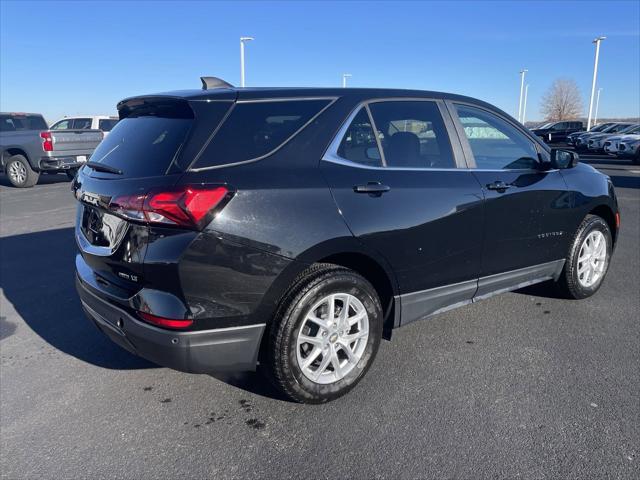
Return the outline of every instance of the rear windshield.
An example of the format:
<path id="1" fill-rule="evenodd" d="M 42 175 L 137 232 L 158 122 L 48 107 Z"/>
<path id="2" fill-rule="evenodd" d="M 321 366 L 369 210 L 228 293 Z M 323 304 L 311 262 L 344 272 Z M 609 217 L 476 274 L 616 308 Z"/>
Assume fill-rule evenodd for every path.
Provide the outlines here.
<path id="1" fill-rule="evenodd" d="M 281 146 L 326 107 L 332 101 L 329 99 L 319 99 L 315 100 L 284 100 L 237 103 L 229 115 L 202 154 L 190 168 L 194 169 L 236 163 L 260 158 L 269 154 Z"/>
<path id="2" fill-rule="evenodd" d="M 103 131 L 111 131 L 118 121 L 118 119 L 100 119 L 99 122 L 98 128 Z"/>
<path id="3" fill-rule="evenodd" d="M 121 170 L 126 177 L 134 177 L 155 176 L 165 174 L 185 139 L 193 122 L 193 118 L 171 118 L 155 116 L 126 117 L 119 121 L 110 133 L 98 146 L 91 157 L 91 161 L 102 163 Z"/>
<path id="4" fill-rule="evenodd" d="M 6 132 L 13 131 L 40 130 L 46 130 L 49 128 L 41 115 L 8 115 L 4 114 L 0 116 L 0 131 Z"/>

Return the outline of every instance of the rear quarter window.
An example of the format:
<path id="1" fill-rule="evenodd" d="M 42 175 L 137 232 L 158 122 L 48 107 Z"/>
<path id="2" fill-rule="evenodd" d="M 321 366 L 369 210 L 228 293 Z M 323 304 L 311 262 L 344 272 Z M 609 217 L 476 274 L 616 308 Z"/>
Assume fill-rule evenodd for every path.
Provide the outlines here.
<path id="1" fill-rule="evenodd" d="M 105 132 L 111 131 L 118 121 L 118 119 L 100 119 L 99 121 L 98 128 L 103 131 L 107 131 Z"/>
<path id="2" fill-rule="evenodd" d="M 237 163 L 261 158 L 272 153 L 283 145 L 329 105 L 332 99 L 311 99 L 309 100 L 285 100 L 242 102 L 236 104 L 202 153 L 191 166 L 191 169 L 197 169 Z"/>

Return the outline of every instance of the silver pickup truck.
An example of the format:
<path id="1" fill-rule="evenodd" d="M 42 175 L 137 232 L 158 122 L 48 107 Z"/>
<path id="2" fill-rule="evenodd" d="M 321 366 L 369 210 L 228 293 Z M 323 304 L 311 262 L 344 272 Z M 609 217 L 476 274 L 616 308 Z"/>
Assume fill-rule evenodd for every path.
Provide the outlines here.
<path id="1" fill-rule="evenodd" d="M 36 184 L 40 174 L 59 173 L 66 173 L 69 178 L 73 178 L 78 169 L 86 162 L 103 138 L 103 133 L 99 130 L 49 130 L 47 125 L 42 115 L 25 113 L 0 113 L 0 165 L 12 185 L 16 187 L 30 187 Z"/>

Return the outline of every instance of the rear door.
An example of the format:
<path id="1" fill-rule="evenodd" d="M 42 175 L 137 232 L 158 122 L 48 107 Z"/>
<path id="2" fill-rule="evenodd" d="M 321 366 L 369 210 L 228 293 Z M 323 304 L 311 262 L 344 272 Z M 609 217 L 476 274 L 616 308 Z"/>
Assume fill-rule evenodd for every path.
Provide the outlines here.
<path id="1" fill-rule="evenodd" d="M 570 232 L 566 232 L 567 215 L 571 215 L 571 206 L 566 185 L 558 170 L 544 170 L 539 159 L 539 151 L 533 139 L 515 122 L 483 107 L 462 103 L 449 103 L 471 170 L 482 186 L 485 198 L 484 238 L 478 296 L 517 285 L 555 273 L 566 254 L 565 248 Z"/>
<path id="2" fill-rule="evenodd" d="M 443 102 L 435 100 L 392 99 L 368 102 L 358 107 L 344 124 L 323 158 L 321 168 L 341 212 L 352 233 L 368 247 L 383 256 L 395 272 L 401 297 L 403 325 L 449 306 L 470 301 L 476 289 L 480 265 L 482 226 L 482 191 L 472 173 L 465 166 L 457 139 L 452 143 L 448 135 L 454 130 Z"/>

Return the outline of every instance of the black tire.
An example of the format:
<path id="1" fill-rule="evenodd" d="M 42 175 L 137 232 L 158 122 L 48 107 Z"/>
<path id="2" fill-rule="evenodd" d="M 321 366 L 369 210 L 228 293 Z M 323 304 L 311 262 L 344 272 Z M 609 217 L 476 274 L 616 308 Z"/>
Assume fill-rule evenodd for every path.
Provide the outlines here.
<path id="1" fill-rule="evenodd" d="M 69 180 L 73 181 L 79 169 L 77 168 L 71 168 L 65 172 Z"/>
<path id="2" fill-rule="evenodd" d="M 566 298 L 577 299 L 583 299 L 591 296 L 596 293 L 601 286 L 608 270 L 610 262 L 612 250 L 612 237 L 610 229 L 606 221 L 598 216 L 588 214 L 582 222 L 573 238 L 569 252 L 562 273 L 556 284 L 559 293 Z M 606 241 L 604 264 L 604 268 L 601 274 L 595 282 L 591 285 L 584 285 L 584 277 L 585 273 L 580 273 L 579 269 L 584 263 L 579 260 L 585 239 L 595 231 L 602 232 Z"/>
<path id="3" fill-rule="evenodd" d="M 639 147 L 638 151 L 634 157 L 632 157 L 632 163 L 636 164 L 640 164 L 640 149 Z"/>
<path id="4" fill-rule="evenodd" d="M 25 156 L 21 155 L 14 155 L 7 160 L 5 171 L 6 175 L 13 187 L 24 188 L 32 187 L 38 182 L 39 174 L 33 170 Z"/>
<path id="5" fill-rule="evenodd" d="M 373 286 L 363 277 L 350 269 L 330 264 L 315 264 L 298 277 L 282 300 L 269 331 L 266 360 L 269 377 L 276 387 L 292 400 L 303 403 L 323 403 L 337 398 L 349 392 L 364 376 L 373 362 L 381 340 L 383 321 L 383 314 L 379 298 Z M 364 349 L 358 361 L 344 377 L 329 383 L 317 383 L 308 378 L 299 364 L 297 339 L 300 329 L 309 325 L 306 317 L 312 307 L 332 293 L 347 293 L 357 298 L 366 311 L 368 318 L 368 335 Z M 319 351 L 318 363 L 324 362 L 324 347 L 318 347 Z M 336 374 L 332 360 L 325 371 Z M 322 329 L 318 327 L 317 338 L 324 339 L 321 333 Z M 331 334 L 325 342 L 337 342 Z M 344 367 L 352 365 L 347 362 Z M 301 351 L 306 345 L 301 345 Z"/>

